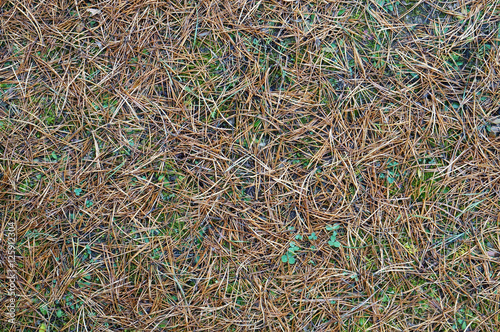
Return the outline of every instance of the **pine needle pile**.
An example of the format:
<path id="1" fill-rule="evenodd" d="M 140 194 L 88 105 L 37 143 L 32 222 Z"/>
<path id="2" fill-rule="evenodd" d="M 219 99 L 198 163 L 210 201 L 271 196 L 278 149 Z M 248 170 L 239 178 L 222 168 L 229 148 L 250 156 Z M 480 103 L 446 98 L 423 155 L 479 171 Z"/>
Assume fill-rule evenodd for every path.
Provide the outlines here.
<path id="1" fill-rule="evenodd" d="M 500 124 L 500 1 L 473 1 L 411 0 L 293 1 L 261 0 L 236 1 L 82 0 L 2 0 L 0 4 L 0 234 L 1 331 L 498 331 L 500 326 Z M 9 274 L 7 226 L 16 226 L 15 287 L 15 325 L 7 321 Z"/>

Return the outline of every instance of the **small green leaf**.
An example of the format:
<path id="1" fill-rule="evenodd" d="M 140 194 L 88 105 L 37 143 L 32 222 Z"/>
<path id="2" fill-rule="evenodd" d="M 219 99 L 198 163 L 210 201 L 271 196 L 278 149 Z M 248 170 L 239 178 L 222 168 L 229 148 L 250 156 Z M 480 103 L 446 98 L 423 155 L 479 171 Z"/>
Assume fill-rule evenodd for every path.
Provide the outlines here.
<path id="1" fill-rule="evenodd" d="M 47 325 L 45 323 L 41 323 L 39 326 L 39 330 L 37 331 L 42 332 L 46 332 L 47 330 Z"/>
<path id="2" fill-rule="evenodd" d="M 333 246 L 337 248 L 341 246 L 340 242 L 338 241 L 334 241 L 333 244 Z"/>
<path id="3" fill-rule="evenodd" d="M 288 256 L 287 255 L 283 255 L 281 258 L 281 260 L 284 264 L 285 263 L 288 261 Z"/>
<path id="4" fill-rule="evenodd" d="M 42 315 L 47 315 L 48 313 L 48 312 L 45 306 L 41 306 L 40 309 L 40 313 L 41 311 Z"/>
<path id="5" fill-rule="evenodd" d="M 295 237 L 296 240 L 303 240 L 303 236 L 301 234 L 297 234 Z"/>
<path id="6" fill-rule="evenodd" d="M 87 208 L 90 208 L 93 204 L 93 202 L 89 200 L 86 200 L 85 204 Z"/>
<path id="7" fill-rule="evenodd" d="M 308 235 L 309 240 L 317 240 L 317 237 L 314 231 L 309 237 Z"/>
<path id="8" fill-rule="evenodd" d="M 288 262 L 291 264 L 294 264 L 295 262 L 295 258 L 293 256 L 289 256 L 288 258 Z"/>
<path id="9" fill-rule="evenodd" d="M 330 231 L 339 229 L 341 227 L 337 224 L 332 225 L 334 226 L 330 225 L 327 225 L 326 228 L 327 231 Z"/>
<path id="10" fill-rule="evenodd" d="M 60 308 L 58 311 L 57 309 L 56 316 L 59 318 L 61 318 L 64 314 L 62 310 Z"/>
<path id="11" fill-rule="evenodd" d="M 74 192 L 77 196 L 80 196 L 82 192 L 82 189 L 80 188 L 76 188 L 75 187 Z"/>

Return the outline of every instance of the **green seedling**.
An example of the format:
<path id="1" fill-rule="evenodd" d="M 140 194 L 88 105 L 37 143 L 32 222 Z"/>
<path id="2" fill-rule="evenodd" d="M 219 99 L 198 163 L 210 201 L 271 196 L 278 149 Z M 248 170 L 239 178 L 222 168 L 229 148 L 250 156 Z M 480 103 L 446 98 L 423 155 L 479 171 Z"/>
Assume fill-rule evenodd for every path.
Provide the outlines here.
<path id="1" fill-rule="evenodd" d="M 386 179 L 389 184 L 390 184 L 394 183 L 397 178 L 398 178 L 402 175 L 397 169 L 398 163 L 394 161 L 390 162 L 389 161 L 387 173 L 380 173 L 379 178 L 384 179 Z"/>
<path id="2" fill-rule="evenodd" d="M 330 225 L 327 225 L 326 228 L 327 231 L 334 231 L 340 228 L 340 225 L 336 224 L 332 225 L 334 226 Z"/>
<path id="3" fill-rule="evenodd" d="M 42 315 L 46 316 L 48 315 L 48 311 L 46 307 L 45 306 L 41 306 L 40 309 L 40 313 L 41 311 Z"/>
<path id="4" fill-rule="evenodd" d="M 341 246 L 340 242 L 336 239 L 337 234 L 336 230 L 340 228 L 340 225 L 336 224 L 332 225 L 330 225 L 326 226 L 326 230 L 329 231 L 333 231 L 333 232 L 328 243 L 330 246 L 335 247 L 337 248 Z"/>
<path id="5" fill-rule="evenodd" d="M 290 264 L 294 264 L 296 260 L 295 259 L 295 253 L 301 249 L 297 246 L 296 246 L 294 242 L 290 242 L 290 248 L 287 250 L 287 254 L 286 254 L 281 257 L 281 261 L 284 263 L 288 262 Z"/>
<path id="6" fill-rule="evenodd" d="M 291 253 L 287 253 L 287 254 L 282 256 L 281 259 L 282 262 L 284 263 L 288 262 L 290 264 L 294 264 L 295 262 L 295 258 L 291 255 L 289 254 Z"/>
<path id="7" fill-rule="evenodd" d="M 337 242 L 336 235 L 337 237 L 337 232 L 333 232 L 333 233 L 329 241 L 328 242 L 329 245 L 333 247 L 335 247 L 337 248 L 341 246 L 340 242 L 338 240 Z"/>
<path id="8" fill-rule="evenodd" d="M 465 320 L 461 318 L 458 318 L 457 320 L 457 324 L 455 324 L 453 325 L 453 329 L 457 329 L 457 325 L 461 330 L 465 330 L 467 328 L 467 324 Z"/>
<path id="9" fill-rule="evenodd" d="M 340 243 L 341 242 L 337 241 L 337 234 L 336 230 L 340 228 L 340 225 L 338 224 L 334 224 L 333 226 L 331 225 L 326 226 L 326 230 L 329 231 L 333 231 L 332 235 L 330 237 L 330 241 L 328 241 L 328 243 L 331 247 L 335 247 L 336 248 L 340 247 Z"/>
<path id="10" fill-rule="evenodd" d="M 318 237 L 317 236 L 314 231 L 312 234 L 308 236 L 309 240 L 317 240 Z"/>
<path id="11" fill-rule="evenodd" d="M 76 196 L 80 196 L 83 190 L 80 188 L 76 188 L 75 187 L 74 192 Z"/>

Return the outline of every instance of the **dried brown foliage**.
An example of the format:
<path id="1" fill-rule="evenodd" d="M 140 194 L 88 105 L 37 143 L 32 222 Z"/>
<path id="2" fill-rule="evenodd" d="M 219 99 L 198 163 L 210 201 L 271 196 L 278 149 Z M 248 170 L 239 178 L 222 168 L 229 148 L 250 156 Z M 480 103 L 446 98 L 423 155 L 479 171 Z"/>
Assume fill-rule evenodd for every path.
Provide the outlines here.
<path id="1" fill-rule="evenodd" d="M 0 214 L 3 234 L 9 220 L 17 224 L 17 327 L 4 323 L 5 330 L 81 331 L 85 330 L 272 331 L 498 331 L 500 325 L 499 140 L 489 122 L 499 112 L 499 1 L 249 1 L 19 1 L 0 2 Z M 293 264 L 281 262 L 292 241 L 299 247 Z M 329 224 L 338 224 L 339 248 L 329 245 Z M 2 235 L 1 280 L 6 285 L 5 239 Z"/>

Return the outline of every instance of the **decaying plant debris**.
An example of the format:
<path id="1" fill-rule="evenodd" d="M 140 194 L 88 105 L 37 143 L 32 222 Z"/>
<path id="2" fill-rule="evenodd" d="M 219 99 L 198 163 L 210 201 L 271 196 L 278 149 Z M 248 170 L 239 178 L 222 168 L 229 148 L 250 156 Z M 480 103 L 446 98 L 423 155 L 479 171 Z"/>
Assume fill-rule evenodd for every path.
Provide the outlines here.
<path id="1" fill-rule="evenodd" d="M 499 115 L 500 11 L 499 1 L 253 1 L 23 1 L 1 1 L 0 16 L 0 215 L 3 227 L 13 220 L 17 226 L 17 327 L 4 322 L 5 331 L 248 331 L 497 331 L 500 325 L 499 146 L 495 119 Z M 7 284 L 4 265 L 1 285 Z"/>

